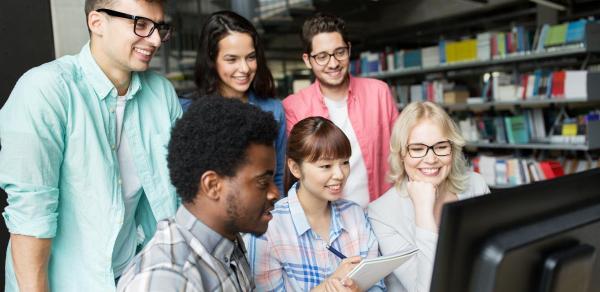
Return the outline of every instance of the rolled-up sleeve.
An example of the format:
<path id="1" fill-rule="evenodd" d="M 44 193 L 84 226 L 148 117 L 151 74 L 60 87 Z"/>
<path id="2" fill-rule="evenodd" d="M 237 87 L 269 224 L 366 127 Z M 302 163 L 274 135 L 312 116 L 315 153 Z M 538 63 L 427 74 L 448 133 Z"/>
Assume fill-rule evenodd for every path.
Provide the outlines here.
<path id="1" fill-rule="evenodd" d="M 61 95 L 69 94 L 60 76 L 54 75 L 36 68 L 26 73 L 18 82 L 5 105 L 0 112 L 0 188 L 6 190 L 8 205 L 2 213 L 10 233 L 31 236 L 39 238 L 51 238 L 55 236 L 57 228 L 60 168 L 63 158 L 66 110 L 68 105 L 61 101 Z"/>

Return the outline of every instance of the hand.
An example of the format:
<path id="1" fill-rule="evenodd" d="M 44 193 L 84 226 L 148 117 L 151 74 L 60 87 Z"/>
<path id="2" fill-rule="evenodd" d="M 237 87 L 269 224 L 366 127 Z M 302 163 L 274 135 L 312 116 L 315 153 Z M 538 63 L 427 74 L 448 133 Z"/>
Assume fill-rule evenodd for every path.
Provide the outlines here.
<path id="1" fill-rule="evenodd" d="M 415 222 L 417 226 L 437 233 L 437 225 L 433 214 L 436 197 L 436 188 L 432 183 L 410 180 L 407 183 L 407 191 L 410 198 L 413 203 L 415 212 Z"/>
<path id="2" fill-rule="evenodd" d="M 362 259 L 360 256 L 352 256 L 354 257 L 349 257 L 343 260 L 338 267 L 330 277 L 334 277 L 342 279 L 346 277 L 349 272 L 358 264 L 359 264 Z"/>
<path id="3" fill-rule="evenodd" d="M 313 290 L 313 292 L 319 291 L 334 292 L 356 292 L 360 291 L 356 283 L 350 279 L 344 279 L 343 281 L 338 278 L 334 277 L 328 277 L 320 286 L 319 284 L 318 289 Z"/>

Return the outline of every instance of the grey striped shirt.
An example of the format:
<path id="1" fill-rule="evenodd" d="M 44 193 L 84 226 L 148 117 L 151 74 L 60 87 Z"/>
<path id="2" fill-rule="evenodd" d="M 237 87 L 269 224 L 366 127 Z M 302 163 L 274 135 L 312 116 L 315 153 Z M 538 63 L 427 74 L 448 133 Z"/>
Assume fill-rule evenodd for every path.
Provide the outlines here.
<path id="1" fill-rule="evenodd" d="M 242 238 L 238 235 L 236 241 L 228 240 L 205 225 L 181 205 L 174 219 L 168 219 L 159 222 L 154 236 L 148 244 L 134 259 L 126 269 L 118 283 L 117 292 L 141 291 L 250 291 L 254 289 L 254 283 L 250 270 Z"/>

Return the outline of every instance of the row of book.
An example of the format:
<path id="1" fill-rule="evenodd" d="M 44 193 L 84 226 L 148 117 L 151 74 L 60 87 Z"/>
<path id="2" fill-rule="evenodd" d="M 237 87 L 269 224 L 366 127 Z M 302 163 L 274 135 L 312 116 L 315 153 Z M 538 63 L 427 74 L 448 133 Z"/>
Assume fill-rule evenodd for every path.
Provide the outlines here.
<path id="1" fill-rule="evenodd" d="M 523 110 L 521 114 L 515 115 L 500 115 L 496 116 L 483 114 L 472 116 L 458 121 L 459 128 L 465 139 L 472 142 L 481 142 L 507 144 L 547 143 L 552 144 L 571 144 L 580 145 L 588 142 L 588 126 L 592 123 L 600 123 L 600 111 L 594 111 L 571 118 L 566 117 L 562 118 L 558 113 L 550 111 L 545 112 L 539 108 Z"/>
<path id="2" fill-rule="evenodd" d="M 551 160 L 536 160 L 532 158 L 520 158 L 508 156 L 495 156 L 481 155 L 471 159 L 472 170 L 481 174 L 488 185 L 492 187 L 502 187 L 515 186 L 554 178 L 587 170 L 594 168 L 600 167 L 600 160 L 596 159 L 588 159 L 566 158 Z"/>
<path id="3" fill-rule="evenodd" d="M 484 78 L 482 93 L 482 97 L 487 100 L 506 101 L 555 98 L 557 99 L 588 98 L 588 76 L 594 74 L 599 74 L 596 72 L 590 72 L 583 70 L 562 70 L 554 71 L 538 69 L 534 71 L 517 75 L 500 72 L 494 72 L 489 74 L 490 78 Z"/>
<path id="4" fill-rule="evenodd" d="M 583 19 L 555 25 L 545 24 L 536 29 L 529 29 L 523 26 L 514 26 L 509 32 L 497 32 L 491 31 L 478 34 L 474 37 L 457 40 L 440 40 L 437 45 L 416 49 L 394 49 L 388 46 L 382 51 L 367 51 L 361 52 L 358 59 L 352 60 L 350 66 L 351 73 L 355 75 L 397 71 L 410 68 L 426 68 L 439 66 L 443 64 L 451 64 L 459 62 L 480 61 L 495 59 L 517 54 L 526 54 L 532 52 L 541 52 L 557 47 L 570 46 L 584 47 L 586 26 L 593 22 Z"/>
<path id="5" fill-rule="evenodd" d="M 538 69 L 534 71 L 518 74 L 511 74 L 500 72 L 491 72 L 484 75 L 481 87 L 480 96 L 473 96 L 466 86 L 445 79 L 429 80 L 414 84 L 391 84 L 391 90 L 398 103 L 405 104 L 411 101 L 430 101 L 442 104 L 468 104 L 469 98 L 476 97 L 482 101 L 505 101 L 563 99 L 581 99 L 596 98 L 588 94 L 597 90 L 594 86 L 600 86 L 600 72 L 591 72 L 583 70 L 560 70 L 554 71 Z"/>

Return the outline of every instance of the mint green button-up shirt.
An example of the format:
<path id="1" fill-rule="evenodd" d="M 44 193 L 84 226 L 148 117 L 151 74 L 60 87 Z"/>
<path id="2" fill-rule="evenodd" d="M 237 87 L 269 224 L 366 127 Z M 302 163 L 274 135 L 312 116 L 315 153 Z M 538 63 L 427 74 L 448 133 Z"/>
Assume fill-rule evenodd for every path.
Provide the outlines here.
<path id="1" fill-rule="evenodd" d="M 116 147 L 116 89 L 93 59 L 87 43 L 78 55 L 63 57 L 30 70 L 19 79 L 7 102 L 0 111 L 0 187 L 8 193 L 8 206 L 2 214 L 10 233 L 53 239 L 49 264 L 50 291 L 115 291 L 115 283 L 112 267 L 112 256 L 116 238 L 123 224 L 124 207 Z M 170 182 L 166 161 L 166 153 L 171 127 L 182 112 L 172 85 L 163 77 L 152 71 L 133 73 L 129 90 L 131 98 L 127 103 L 124 115 L 123 136 L 127 142 L 144 192 L 136 212 L 136 225 L 141 226 L 147 241 L 153 236 L 157 221 L 174 215 L 177 208 L 176 193 Z M 9 246 L 6 264 L 6 291 L 17 291 Z"/>

